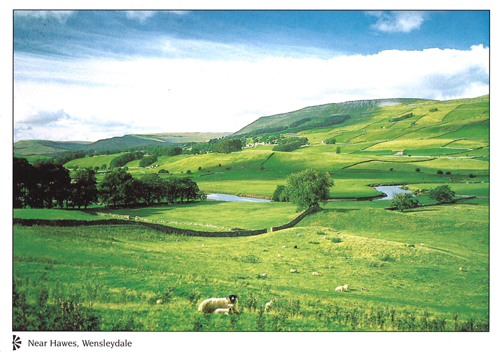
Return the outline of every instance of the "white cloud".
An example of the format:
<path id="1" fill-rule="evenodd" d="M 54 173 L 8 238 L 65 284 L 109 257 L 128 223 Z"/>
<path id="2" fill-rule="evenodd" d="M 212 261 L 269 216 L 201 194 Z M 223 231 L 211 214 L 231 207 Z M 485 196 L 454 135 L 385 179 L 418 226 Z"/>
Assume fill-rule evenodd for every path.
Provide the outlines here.
<path id="1" fill-rule="evenodd" d="M 83 60 L 67 62 L 40 61 L 36 58 L 18 54 L 15 59 L 16 71 L 14 105 L 15 109 L 16 139 L 55 139 L 54 134 L 65 140 L 90 140 L 132 133 L 215 131 L 233 132 L 262 116 L 290 111 L 313 105 L 360 99 L 395 98 L 404 97 L 439 99 L 451 99 L 489 94 L 489 49 L 479 45 L 468 50 L 430 49 L 419 51 L 406 51 L 390 50 L 367 56 L 358 55 L 334 57 L 328 60 L 319 59 L 270 57 L 249 61 L 242 60 L 230 61 L 219 60 L 143 58 L 125 60 Z M 48 126 L 32 123 L 33 116 L 56 117 L 61 110 L 70 117 Z M 47 82 L 56 70 L 58 79 Z M 28 71 L 37 79 L 28 79 Z"/>
<path id="2" fill-rule="evenodd" d="M 143 23 L 148 19 L 154 16 L 155 15 L 155 11 L 126 11 L 126 17 L 132 20 L 136 20 L 140 22 L 141 23 Z"/>
<path id="3" fill-rule="evenodd" d="M 61 23 L 66 23 L 67 19 L 74 14 L 75 11 L 33 11 L 18 10 L 14 11 L 14 16 L 42 19 L 54 19 Z"/>
<path id="4" fill-rule="evenodd" d="M 425 19 L 425 13 L 418 11 L 392 11 L 388 13 L 380 11 L 372 11 L 367 13 L 378 18 L 377 22 L 373 25 L 371 27 L 377 31 L 393 33 L 398 32 L 408 33 L 415 29 L 419 29 L 421 25 Z"/>

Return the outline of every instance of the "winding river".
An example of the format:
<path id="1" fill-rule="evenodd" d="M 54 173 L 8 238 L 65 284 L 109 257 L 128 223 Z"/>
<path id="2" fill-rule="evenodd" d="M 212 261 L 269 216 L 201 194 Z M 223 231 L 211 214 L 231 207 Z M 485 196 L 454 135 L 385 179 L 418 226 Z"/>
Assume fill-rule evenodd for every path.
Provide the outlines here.
<path id="1" fill-rule="evenodd" d="M 208 194 L 206 199 L 213 200 L 221 201 L 234 202 L 271 202 L 271 200 L 265 199 L 255 198 L 245 197 L 241 197 L 233 195 L 225 194 Z"/>
<path id="2" fill-rule="evenodd" d="M 411 191 L 407 190 L 403 190 L 401 185 L 399 186 L 380 186 L 374 187 L 376 190 L 385 194 L 386 194 L 386 197 L 375 199 L 378 200 L 389 200 L 393 199 L 394 195 L 397 193 L 411 193 Z"/>

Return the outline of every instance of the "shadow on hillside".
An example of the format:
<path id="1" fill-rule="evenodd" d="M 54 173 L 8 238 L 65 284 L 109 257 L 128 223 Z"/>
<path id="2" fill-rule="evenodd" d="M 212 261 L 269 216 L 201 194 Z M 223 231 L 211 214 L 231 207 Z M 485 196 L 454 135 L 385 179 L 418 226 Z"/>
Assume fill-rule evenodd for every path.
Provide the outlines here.
<path id="1" fill-rule="evenodd" d="M 323 209 L 319 210 L 319 212 L 332 213 L 348 213 L 354 211 L 358 211 L 362 209 L 349 209 L 339 208 L 337 209 Z"/>

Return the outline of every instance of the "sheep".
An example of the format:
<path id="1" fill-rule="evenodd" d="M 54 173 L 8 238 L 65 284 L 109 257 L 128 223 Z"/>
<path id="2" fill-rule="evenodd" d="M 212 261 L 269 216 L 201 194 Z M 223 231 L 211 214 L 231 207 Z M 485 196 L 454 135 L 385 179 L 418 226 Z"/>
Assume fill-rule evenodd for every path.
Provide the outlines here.
<path id="1" fill-rule="evenodd" d="M 198 311 L 205 313 L 213 313 L 216 309 L 221 308 L 227 308 L 230 304 L 233 305 L 233 313 L 239 313 L 238 301 L 239 295 L 230 294 L 224 298 L 212 298 L 204 300 L 199 306 Z"/>
<path id="2" fill-rule="evenodd" d="M 267 273 L 262 273 L 261 276 L 263 277 L 267 277 Z"/>
<path id="3" fill-rule="evenodd" d="M 321 275 L 317 272 L 312 272 L 312 275 L 316 276 L 320 276 Z"/>
<path id="4" fill-rule="evenodd" d="M 339 286 L 335 288 L 335 291 L 338 292 L 344 292 L 343 286 Z"/>
<path id="5" fill-rule="evenodd" d="M 217 314 L 222 314 L 226 315 L 233 314 L 234 312 L 234 307 L 231 303 L 230 305 L 229 303 L 228 308 L 218 308 L 212 313 Z"/>
<path id="6" fill-rule="evenodd" d="M 164 302 L 160 299 L 159 299 L 155 302 L 158 304 L 162 304 Z"/>
<path id="7" fill-rule="evenodd" d="M 281 257 L 281 255 L 279 254 L 276 255 L 279 257 Z"/>
<path id="8" fill-rule="evenodd" d="M 268 301 L 265 305 L 265 312 L 269 311 L 272 307 L 273 303 L 276 302 L 276 298 L 271 299 L 269 302 Z"/>
<path id="9" fill-rule="evenodd" d="M 291 274 L 292 273 L 296 273 L 297 271 L 297 269 L 292 269 L 294 268 L 290 269 Z"/>
<path id="10" fill-rule="evenodd" d="M 285 249 L 286 247 L 284 244 L 281 248 Z"/>
<path id="11" fill-rule="evenodd" d="M 301 235 L 299 234 L 301 233 L 297 234 L 297 237 Z"/>
<path id="12" fill-rule="evenodd" d="M 349 289 L 349 285 L 348 284 L 344 284 L 346 285 L 343 285 L 343 291 L 347 291 Z"/>
<path id="13" fill-rule="evenodd" d="M 361 287 L 361 291 L 365 291 L 367 290 L 363 287 Z"/>

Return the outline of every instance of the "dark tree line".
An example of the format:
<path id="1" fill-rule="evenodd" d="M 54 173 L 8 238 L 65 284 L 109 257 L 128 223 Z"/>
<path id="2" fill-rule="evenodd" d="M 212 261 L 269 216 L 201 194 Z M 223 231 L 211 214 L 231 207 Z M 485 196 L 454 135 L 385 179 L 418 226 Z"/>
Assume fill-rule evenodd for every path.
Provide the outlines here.
<path id="1" fill-rule="evenodd" d="M 159 203 L 165 201 L 171 204 L 178 200 L 182 202 L 200 198 L 201 194 L 197 184 L 189 178 L 178 178 L 170 177 L 166 179 L 160 178 L 158 174 L 147 174 L 137 179 L 123 169 L 119 169 L 106 175 L 98 187 L 94 169 L 80 169 L 75 172 L 73 179 L 70 178 L 69 171 L 60 165 L 48 162 L 31 165 L 25 158 L 13 158 L 13 208 L 23 208 L 84 207 L 101 202 L 104 205 L 113 207 L 141 203 L 151 204 L 155 201 Z"/>

